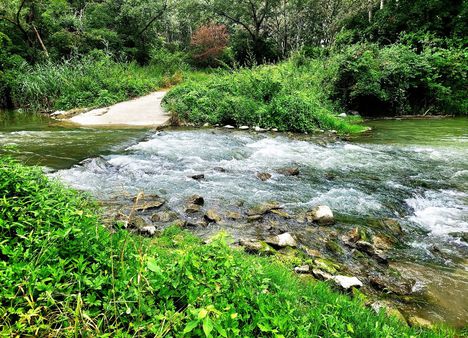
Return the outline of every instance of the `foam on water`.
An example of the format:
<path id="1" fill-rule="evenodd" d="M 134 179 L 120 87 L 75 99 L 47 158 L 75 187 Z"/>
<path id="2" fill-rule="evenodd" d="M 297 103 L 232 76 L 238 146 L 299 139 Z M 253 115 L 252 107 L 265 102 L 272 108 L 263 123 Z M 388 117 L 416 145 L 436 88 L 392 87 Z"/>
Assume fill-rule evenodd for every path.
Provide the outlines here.
<path id="1" fill-rule="evenodd" d="M 467 195 L 463 191 L 468 164 L 458 149 L 368 144 L 333 143 L 328 145 L 322 145 L 309 141 L 293 139 L 278 135 L 262 135 L 239 132 L 196 131 L 172 131 L 155 134 L 148 139 L 111 155 L 91 160 L 67 170 L 56 172 L 56 176 L 78 188 L 90 191 L 99 197 L 107 199 L 123 194 L 134 194 L 140 191 L 159 194 L 168 198 L 173 207 L 177 209 L 186 197 L 197 192 L 222 209 L 241 201 L 251 205 L 270 200 L 278 200 L 290 209 L 307 208 L 319 204 L 328 204 L 337 214 L 367 217 L 398 217 L 435 235 L 445 235 L 451 232 L 468 232 L 467 211 Z M 278 173 L 279 169 L 297 165 L 302 173 L 299 177 L 288 177 Z M 257 172 L 268 172 L 272 174 L 271 180 L 262 183 L 256 176 Z M 204 172 L 206 180 L 194 181 L 190 176 Z M 226 170 L 218 171 L 219 166 Z"/>

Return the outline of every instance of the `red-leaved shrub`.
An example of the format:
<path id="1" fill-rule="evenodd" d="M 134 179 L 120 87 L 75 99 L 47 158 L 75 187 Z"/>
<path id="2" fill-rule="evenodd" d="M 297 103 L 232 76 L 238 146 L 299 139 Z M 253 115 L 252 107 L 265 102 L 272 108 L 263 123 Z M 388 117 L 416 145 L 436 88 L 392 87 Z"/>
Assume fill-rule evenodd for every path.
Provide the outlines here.
<path id="1" fill-rule="evenodd" d="M 193 60 L 199 65 L 204 66 L 216 66 L 219 59 L 223 54 L 228 45 L 229 35 L 225 25 L 219 25 L 211 24 L 202 26 L 194 32 L 191 39 L 192 55 Z"/>

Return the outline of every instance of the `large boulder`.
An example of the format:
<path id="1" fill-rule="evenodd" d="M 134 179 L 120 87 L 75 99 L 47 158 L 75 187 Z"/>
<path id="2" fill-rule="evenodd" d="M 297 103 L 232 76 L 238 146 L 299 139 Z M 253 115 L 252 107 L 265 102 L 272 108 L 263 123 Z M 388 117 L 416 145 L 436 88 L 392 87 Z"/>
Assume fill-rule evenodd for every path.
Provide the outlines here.
<path id="1" fill-rule="evenodd" d="M 307 221 L 311 223 L 314 222 L 318 223 L 320 225 L 329 225 L 334 223 L 335 221 L 334 216 L 332 211 L 328 206 L 320 205 L 321 206 L 317 206 L 311 210 L 306 214 Z"/>
<path id="2" fill-rule="evenodd" d="M 164 205 L 166 201 L 164 199 L 157 195 L 145 195 L 141 194 L 133 198 L 133 200 L 135 203 L 134 209 L 137 211 L 141 211 L 152 210 L 158 209 Z"/>

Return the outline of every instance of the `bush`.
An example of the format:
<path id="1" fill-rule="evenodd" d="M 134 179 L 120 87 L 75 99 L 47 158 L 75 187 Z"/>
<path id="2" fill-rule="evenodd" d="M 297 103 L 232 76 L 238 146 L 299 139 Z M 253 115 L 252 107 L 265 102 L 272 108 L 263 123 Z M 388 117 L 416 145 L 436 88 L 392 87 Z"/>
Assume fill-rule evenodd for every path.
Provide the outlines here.
<path id="1" fill-rule="evenodd" d="M 180 119 L 200 125 L 205 123 L 259 126 L 265 128 L 276 128 L 281 131 L 306 132 L 312 132 L 318 129 L 336 130 L 342 133 L 357 132 L 364 129 L 360 126 L 352 124 L 336 116 L 335 108 L 327 98 L 320 84 L 320 77 L 327 72 L 316 61 L 312 64 L 307 64 L 306 68 L 298 68 L 294 62 L 273 66 L 265 66 L 252 69 L 243 69 L 232 74 L 226 73 L 211 77 L 203 82 L 189 82 L 175 88 L 166 95 L 164 103 L 169 110 L 175 112 Z"/>
<path id="2" fill-rule="evenodd" d="M 226 26 L 222 25 L 205 25 L 197 29 L 193 34 L 191 40 L 192 58 L 198 66 L 211 67 L 218 66 L 228 46 L 229 36 Z"/>
<path id="3" fill-rule="evenodd" d="M 330 67 L 336 69 L 336 74 L 332 80 L 331 96 L 346 108 L 359 111 L 367 115 L 391 115 L 435 113 L 456 114 L 466 114 L 468 110 L 468 99 L 466 95 L 466 79 L 468 67 L 466 49 L 452 48 L 426 47 L 421 53 L 417 53 L 412 47 L 400 44 L 383 47 L 373 44 L 359 44 L 348 47 L 341 52 L 337 53 L 328 60 Z"/>
<path id="4" fill-rule="evenodd" d="M 46 178 L 39 169 L 24 167 L 8 159 L 0 158 L 0 308 L 0 336 L 186 336 L 266 336 L 309 337 L 315 336 L 406 337 L 417 335 L 424 337 L 446 337 L 454 333 L 439 329 L 435 331 L 411 329 L 392 318 L 365 308 L 359 301 L 332 292 L 326 284 L 298 279 L 286 268 L 265 258 L 250 256 L 228 247 L 222 236 L 207 245 L 202 245 L 199 240 L 176 227 L 169 228 L 158 238 L 150 239 L 134 236 L 123 230 L 114 229 L 112 233 L 100 224 L 94 203 L 82 195 Z"/>
<path id="5" fill-rule="evenodd" d="M 37 111 L 66 110 L 74 108 L 85 107 L 91 108 L 105 106 L 146 94 L 170 83 L 175 83 L 180 76 L 176 76 L 178 72 L 184 70 L 184 64 L 179 54 L 159 53 L 157 58 L 154 54 L 153 62 L 148 66 L 143 67 L 135 63 L 120 63 L 113 61 L 111 57 L 98 50 L 81 59 L 74 59 L 58 63 L 46 63 L 33 66 L 23 63 L 20 67 L 8 72 L 9 79 L 8 85 L 11 91 L 11 96 L 15 106 Z"/>

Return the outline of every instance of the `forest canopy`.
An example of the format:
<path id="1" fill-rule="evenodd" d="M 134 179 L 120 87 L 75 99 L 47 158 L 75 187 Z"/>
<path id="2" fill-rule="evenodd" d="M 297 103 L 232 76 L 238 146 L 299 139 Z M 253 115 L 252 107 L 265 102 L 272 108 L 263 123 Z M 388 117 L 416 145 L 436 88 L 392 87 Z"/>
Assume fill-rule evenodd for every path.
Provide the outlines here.
<path id="1" fill-rule="evenodd" d="M 421 0 L 253 0 L 232 1 L 216 0 L 0 0 L 0 88 L 2 105 L 21 106 L 15 97 L 15 91 L 27 91 L 14 80 L 23 74 L 32 72 L 29 66 L 59 64 L 72 60 L 73 65 L 84 60 L 96 60 L 104 57 L 113 62 L 140 65 L 162 65 L 161 69 L 174 71 L 174 67 L 220 67 L 229 69 L 281 62 L 298 52 L 309 58 L 334 56 L 338 63 L 334 65 L 337 71 L 332 80 L 336 85 L 327 95 L 343 104 L 346 109 L 366 110 L 369 104 L 375 105 L 389 115 L 402 110 L 412 113 L 424 113 L 428 111 L 447 113 L 466 113 L 465 85 L 467 66 L 466 37 L 467 1 Z M 387 69 L 386 56 L 390 63 L 396 56 L 399 61 L 396 69 Z M 133 92 L 141 93 L 146 90 L 125 90 L 123 96 L 132 96 Z M 103 98 L 102 103 L 115 101 L 118 95 L 113 99 Z M 45 90 L 41 96 L 53 95 Z M 387 53 L 380 48 L 389 48 Z"/>

